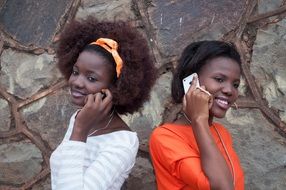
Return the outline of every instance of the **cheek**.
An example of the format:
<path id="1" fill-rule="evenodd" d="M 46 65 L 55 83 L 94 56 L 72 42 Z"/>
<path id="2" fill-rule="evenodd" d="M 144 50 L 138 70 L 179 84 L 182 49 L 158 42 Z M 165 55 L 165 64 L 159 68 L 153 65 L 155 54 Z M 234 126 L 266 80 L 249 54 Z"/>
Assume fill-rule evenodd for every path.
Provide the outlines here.
<path id="1" fill-rule="evenodd" d="M 74 79 L 75 78 L 71 75 L 68 80 L 67 83 L 68 81 L 68 85 L 71 85 L 73 83 Z"/>
<path id="2" fill-rule="evenodd" d="M 233 94 L 234 96 L 235 101 L 237 98 L 238 100 L 239 94 L 239 93 L 238 89 L 235 89 Z"/>
<path id="3" fill-rule="evenodd" d="M 98 83 L 90 83 L 86 85 L 86 87 L 89 93 L 94 94 L 100 92 L 102 89 L 107 88 L 103 85 Z"/>
<path id="4" fill-rule="evenodd" d="M 208 81 L 202 84 L 203 85 L 204 85 L 207 90 L 208 91 L 212 94 L 213 94 L 220 90 L 221 87 L 220 86 L 218 83 Z"/>

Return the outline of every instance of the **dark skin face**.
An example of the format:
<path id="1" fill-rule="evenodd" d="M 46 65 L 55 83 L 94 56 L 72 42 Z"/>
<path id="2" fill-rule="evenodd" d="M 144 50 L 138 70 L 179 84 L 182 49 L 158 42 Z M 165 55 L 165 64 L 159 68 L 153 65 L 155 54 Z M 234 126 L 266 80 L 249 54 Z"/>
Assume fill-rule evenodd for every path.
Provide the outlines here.
<path id="1" fill-rule="evenodd" d="M 95 94 L 99 92 L 103 89 L 108 89 L 112 82 L 113 75 L 109 73 L 113 73 L 113 69 L 111 65 L 107 63 L 107 60 L 102 56 L 95 52 L 87 51 L 83 51 L 79 56 L 75 64 L 74 65 L 73 70 L 68 82 L 71 90 L 71 97 L 72 103 L 81 107 L 85 105 L 86 98 L 88 94 Z"/>
<path id="2" fill-rule="evenodd" d="M 205 86 L 206 90 L 212 94 L 213 98 L 213 103 L 210 109 L 209 116 L 211 121 L 214 117 L 221 118 L 225 116 L 226 112 L 230 107 L 238 98 L 238 89 L 240 82 L 241 71 L 238 63 L 232 59 L 225 57 L 218 57 L 208 61 L 201 69 L 198 75 L 199 81 L 201 86 Z"/>

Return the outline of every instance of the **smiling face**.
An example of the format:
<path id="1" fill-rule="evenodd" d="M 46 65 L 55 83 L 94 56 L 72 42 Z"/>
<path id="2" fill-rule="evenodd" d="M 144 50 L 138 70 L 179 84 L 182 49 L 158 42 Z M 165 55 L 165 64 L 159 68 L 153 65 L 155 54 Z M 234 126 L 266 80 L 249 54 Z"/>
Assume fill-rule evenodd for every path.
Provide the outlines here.
<path id="1" fill-rule="evenodd" d="M 224 117 L 226 112 L 230 107 L 234 103 L 238 97 L 238 89 L 240 82 L 241 71 L 238 63 L 232 59 L 225 57 L 218 57 L 210 60 L 201 68 L 198 74 L 199 81 L 201 86 L 204 85 L 209 92 L 213 95 L 214 101 L 212 106 L 210 110 L 210 118 L 215 117 L 220 118 Z"/>
<path id="2" fill-rule="evenodd" d="M 83 51 L 79 56 L 74 66 L 68 82 L 70 87 L 71 93 L 71 101 L 76 105 L 80 106 L 84 106 L 85 99 L 88 94 L 94 94 L 99 92 L 103 89 L 109 87 L 112 82 L 114 76 L 113 71 L 112 65 L 108 63 L 106 59 L 102 56 L 95 52 L 87 51 Z"/>

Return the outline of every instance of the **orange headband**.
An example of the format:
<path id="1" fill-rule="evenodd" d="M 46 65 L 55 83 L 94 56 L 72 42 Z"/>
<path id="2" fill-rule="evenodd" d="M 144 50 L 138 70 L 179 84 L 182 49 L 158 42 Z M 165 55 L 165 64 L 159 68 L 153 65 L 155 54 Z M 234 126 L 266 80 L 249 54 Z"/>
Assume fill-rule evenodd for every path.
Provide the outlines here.
<path id="1" fill-rule="evenodd" d="M 118 47 L 118 43 L 115 41 L 111 39 L 107 38 L 99 38 L 94 42 L 90 43 L 90 45 L 94 44 L 102 47 L 106 50 L 111 53 L 115 61 L 116 65 L 116 69 L 117 77 L 119 77 L 122 68 L 123 62 L 120 56 L 117 51 Z"/>

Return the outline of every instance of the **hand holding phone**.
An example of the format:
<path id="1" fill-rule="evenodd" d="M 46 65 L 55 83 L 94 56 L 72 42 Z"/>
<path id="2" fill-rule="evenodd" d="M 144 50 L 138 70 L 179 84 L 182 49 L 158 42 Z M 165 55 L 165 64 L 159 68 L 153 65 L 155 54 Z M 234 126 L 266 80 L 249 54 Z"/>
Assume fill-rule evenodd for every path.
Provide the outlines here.
<path id="1" fill-rule="evenodd" d="M 183 82 L 183 85 L 185 94 L 186 94 L 191 85 L 191 83 L 194 77 L 198 78 L 198 77 L 197 73 L 194 73 L 190 75 L 189 76 L 184 78 L 182 82 Z M 200 86 L 199 82 L 197 79 L 197 84 L 196 88 Z"/>
<path id="2" fill-rule="evenodd" d="M 102 100 L 107 96 L 105 92 L 102 91 L 100 92 L 102 96 Z"/>
<path id="3" fill-rule="evenodd" d="M 86 135 L 88 134 L 91 129 L 95 126 L 100 125 L 102 125 L 102 122 L 105 122 L 107 117 L 109 117 L 111 110 L 113 106 L 112 99 L 112 95 L 109 89 L 102 89 L 102 90 L 94 94 L 89 94 L 86 99 L 85 104 L 82 108 L 78 113 L 76 117 L 75 128 L 77 128 L 79 132 L 80 131 Z"/>
<path id="4" fill-rule="evenodd" d="M 204 92 L 210 96 L 212 95 L 206 90 L 200 87 L 200 86 L 197 73 L 194 73 L 190 75 L 189 76 L 184 78 L 182 82 L 183 82 L 183 84 L 185 95 L 188 91 L 188 90 L 190 87 L 192 81 L 195 77 L 197 79 L 196 88 L 197 88 Z"/>

